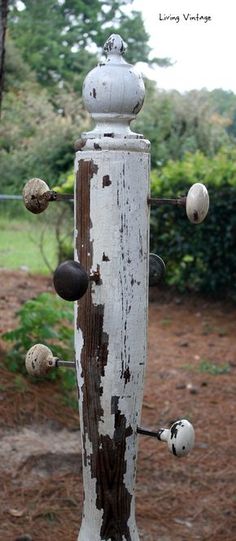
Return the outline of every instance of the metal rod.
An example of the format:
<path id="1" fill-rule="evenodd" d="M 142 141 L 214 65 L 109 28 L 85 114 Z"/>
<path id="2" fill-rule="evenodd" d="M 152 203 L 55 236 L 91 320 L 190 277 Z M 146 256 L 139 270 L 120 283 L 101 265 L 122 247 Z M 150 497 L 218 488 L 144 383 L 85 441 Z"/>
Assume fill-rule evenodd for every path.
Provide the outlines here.
<path id="1" fill-rule="evenodd" d="M 0 200 L 22 200 L 22 196 L 20 195 L 12 195 L 4 194 L 0 194 Z"/>
<path id="2" fill-rule="evenodd" d="M 149 197 L 148 200 L 148 204 L 156 206 L 170 205 L 177 206 L 181 206 L 185 207 L 186 205 L 186 197 L 176 198 L 177 199 L 163 198 L 155 198 Z"/>
<path id="3" fill-rule="evenodd" d="M 148 436 L 154 437 L 158 439 L 159 439 L 159 431 L 156 432 L 140 427 L 137 428 L 137 433 Z"/>
<path id="4" fill-rule="evenodd" d="M 48 201 L 60 201 L 67 200 L 73 202 L 74 202 L 73 194 L 64 194 L 56 192 L 52 190 L 46 192 L 38 199 L 45 199 Z M 21 200 L 23 199 L 22 195 L 21 195 L 0 194 L 0 201 L 11 200 Z"/>
<path id="5" fill-rule="evenodd" d="M 61 359 L 56 359 L 56 367 L 63 366 L 64 366 L 68 368 L 75 368 L 75 361 L 65 361 Z"/>
<path id="6" fill-rule="evenodd" d="M 45 199 L 49 201 L 61 201 L 65 200 L 74 201 L 73 195 L 71 194 L 64 193 L 66 194 L 64 194 L 56 192 L 54 190 L 50 190 L 46 192 L 40 197 L 43 199 Z"/>

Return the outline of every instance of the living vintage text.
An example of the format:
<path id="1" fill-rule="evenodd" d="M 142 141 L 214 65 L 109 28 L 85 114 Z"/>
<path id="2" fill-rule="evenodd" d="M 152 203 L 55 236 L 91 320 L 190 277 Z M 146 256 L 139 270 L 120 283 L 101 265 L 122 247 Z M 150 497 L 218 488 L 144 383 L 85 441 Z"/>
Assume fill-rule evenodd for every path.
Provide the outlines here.
<path id="1" fill-rule="evenodd" d="M 180 21 L 187 22 L 201 22 L 206 23 L 210 21 L 212 21 L 212 17 L 209 15 L 202 15 L 198 13 L 194 14 L 194 15 L 190 13 L 183 13 L 178 15 L 166 14 L 159 13 L 159 21 L 169 21 L 179 23 Z"/>

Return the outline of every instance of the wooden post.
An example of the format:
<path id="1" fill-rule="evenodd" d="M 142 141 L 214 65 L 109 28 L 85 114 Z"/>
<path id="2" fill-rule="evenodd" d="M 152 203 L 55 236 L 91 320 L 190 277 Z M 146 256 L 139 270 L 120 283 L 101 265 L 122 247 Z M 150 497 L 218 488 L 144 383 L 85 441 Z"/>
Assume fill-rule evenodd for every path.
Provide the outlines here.
<path id="1" fill-rule="evenodd" d="M 89 274 L 96 272 L 99 279 L 90 283 L 87 293 L 76 305 L 75 330 L 76 366 L 79 395 L 79 403 L 83 456 L 84 505 L 82 522 L 78 541 L 138 541 L 139 537 L 136 525 L 134 496 L 137 450 L 137 427 L 140 422 L 146 358 L 148 290 L 149 220 L 148 202 L 149 192 L 149 144 L 142 135 L 131 132 L 129 125 L 141 108 L 144 100 L 144 85 L 141 77 L 132 66 L 126 63 L 122 56 L 125 48 L 121 36 L 113 34 L 104 46 L 108 59 L 89 73 L 84 82 L 83 95 L 85 105 L 96 123 L 94 130 L 83 134 L 76 153 L 75 226 L 75 259 L 81 263 Z"/>

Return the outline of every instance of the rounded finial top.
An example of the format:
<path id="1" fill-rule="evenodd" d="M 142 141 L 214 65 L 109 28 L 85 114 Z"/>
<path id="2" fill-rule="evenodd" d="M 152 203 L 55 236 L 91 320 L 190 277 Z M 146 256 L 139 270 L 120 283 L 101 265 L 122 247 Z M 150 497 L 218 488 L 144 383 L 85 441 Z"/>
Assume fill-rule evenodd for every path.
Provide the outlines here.
<path id="1" fill-rule="evenodd" d="M 104 50 L 107 54 L 108 56 L 111 55 L 123 55 L 127 48 L 127 46 L 119 34 L 112 34 L 107 40 L 104 45 Z"/>
<path id="2" fill-rule="evenodd" d="M 126 50 L 126 46 L 122 38 L 117 34 L 112 34 L 107 40 L 104 47 L 107 57 L 106 59 L 98 64 L 99 65 L 89 72 L 85 79 L 83 87 L 83 98 L 86 109 L 89 111 L 96 124 L 95 128 L 90 132 L 85 134 L 86 139 L 103 138 L 107 138 L 107 134 L 111 133 L 112 137 L 134 138 L 140 135 L 132 133 L 129 127 L 130 122 L 134 119 L 142 107 L 144 99 L 145 91 L 143 80 L 141 74 L 137 71 L 135 67 L 128 63 L 122 56 Z"/>

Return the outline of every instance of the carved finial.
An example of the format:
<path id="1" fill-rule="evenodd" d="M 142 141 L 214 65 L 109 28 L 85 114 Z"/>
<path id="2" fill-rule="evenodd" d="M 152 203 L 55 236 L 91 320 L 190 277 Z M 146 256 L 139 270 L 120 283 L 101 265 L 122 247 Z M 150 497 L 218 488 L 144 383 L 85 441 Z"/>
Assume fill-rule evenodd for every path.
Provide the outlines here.
<path id="1" fill-rule="evenodd" d="M 127 48 L 127 46 L 119 34 L 112 34 L 105 43 L 104 47 L 104 51 L 106 52 L 108 56 L 111 55 L 123 55 Z"/>
<path id="2" fill-rule="evenodd" d="M 105 43 L 104 48 L 108 58 L 90 71 L 85 79 L 83 87 L 83 98 L 85 106 L 96 123 L 96 127 L 89 133 L 82 134 L 82 138 L 87 139 L 86 148 L 88 148 L 89 140 L 100 139 L 105 139 L 101 148 L 110 147 L 117 144 L 122 145 L 121 140 L 141 139 L 142 135 L 134 133 L 130 130 L 129 124 L 136 116 L 142 107 L 145 94 L 145 89 L 142 77 L 135 67 L 125 61 L 122 56 L 126 49 L 126 45 L 122 39 L 118 34 L 112 34 Z M 115 143 L 114 139 L 119 139 L 119 142 Z"/>

